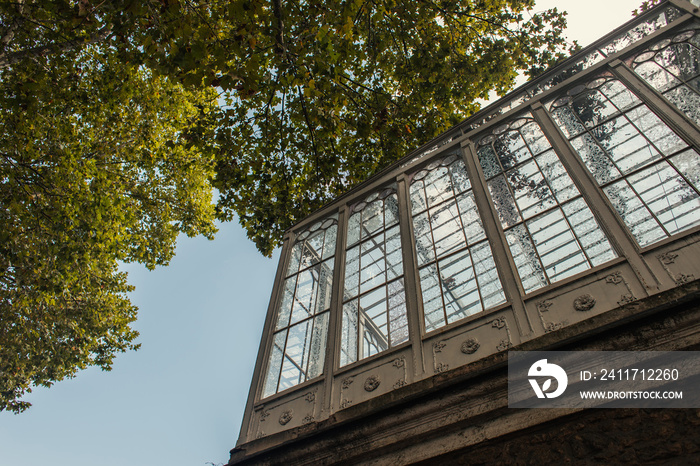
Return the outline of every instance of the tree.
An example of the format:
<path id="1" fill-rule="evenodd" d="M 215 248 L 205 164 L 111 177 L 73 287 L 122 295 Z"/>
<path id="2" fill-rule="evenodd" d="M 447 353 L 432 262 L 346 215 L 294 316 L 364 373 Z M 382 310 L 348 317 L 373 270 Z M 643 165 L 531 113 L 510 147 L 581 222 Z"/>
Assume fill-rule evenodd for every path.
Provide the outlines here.
<path id="1" fill-rule="evenodd" d="M 0 215 L 5 226 L 0 236 L 0 408 L 20 411 L 28 406 L 19 397 L 33 385 L 48 385 L 92 364 L 108 369 L 115 354 L 135 347 L 136 334 L 129 325 L 137 315 L 125 293 L 131 288 L 118 268 L 119 261 L 141 262 L 151 267 L 169 262 L 178 233 L 214 235 L 213 219 L 229 220 L 236 216 L 263 254 L 269 255 L 281 239 L 282 232 L 311 211 L 478 109 L 477 99 L 510 90 L 519 71 L 537 73 L 566 52 L 562 35 L 564 15 L 554 10 L 536 14 L 525 13 L 534 0 L 335 0 L 323 1 L 239 0 L 53 1 L 0 1 L 0 132 Z M 215 209 L 211 197 L 213 185 L 220 193 Z"/>
<path id="2" fill-rule="evenodd" d="M 222 194 L 218 205 L 221 217 L 229 219 L 236 214 L 261 252 L 269 255 L 278 244 L 284 230 L 321 205 L 478 110 L 476 100 L 486 98 L 491 90 L 502 94 L 511 89 L 519 70 L 537 74 L 562 55 L 564 16 L 554 10 L 524 18 L 524 10 L 534 4 L 530 1 L 440 1 L 360 1 L 271 2 L 266 26 L 249 37 L 246 59 L 236 62 L 226 76 L 236 76 L 237 90 L 227 99 L 225 130 L 218 135 L 224 152 L 219 154 L 215 184 Z"/>
<path id="3" fill-rule="evenodd" d="M 0 82 L 0 204 L 0 364 L 0 408 L 19 412 L 29 405 L 18 398 L 32 385 L 49 385 L 93 364 L 109 370 L 115 353 L 134 348 L 137 334 L 128 325 L 136 319 L 136 308 L 128 301 L 126 274 L 118 271 L 118 261 L 140 262 L 151 268 L 172 258 L 178 233 L 214 235 L 214 207 L 211 201 L 212 152 L 196 141 L 214 137 L 201 131 L 207 118 L 215 109 L 217 95 L 210 90 L 193 92 L 138 67 L 121 62 L 113 52 L 88 47 L 73 57 L 56 56 L 3 70 Z"/>

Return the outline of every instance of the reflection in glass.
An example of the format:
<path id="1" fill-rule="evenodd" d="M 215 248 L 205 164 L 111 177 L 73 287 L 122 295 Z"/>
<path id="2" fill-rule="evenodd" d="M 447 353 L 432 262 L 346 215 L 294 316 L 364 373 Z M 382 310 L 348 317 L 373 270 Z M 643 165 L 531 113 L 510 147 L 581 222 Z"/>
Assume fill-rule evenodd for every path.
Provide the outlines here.
<path id="1" fill-rule="evenodd" d="M 333 215 L 298 235 L 297 240 L 292 247 L 288 267 L 276 313 L 275 328 L 266 371 L 262 397 L 266 397 L 321 375 L 323 370 L 332 287 L 337 227 L 337 215 Z"/>
<path id="2" fill-rule="evenodd" d="M 659 40 L 631 59 L 631 65 L 635 72 L 661 93 L 683 113 L 696 123 L 700 125 L 700 35 L 697 29 L 692 29 Z"/>
<path id="3" fill-rule="evenodd" d="M 408 328 L 403 281 L 403 265 L 400 233 L 398 223 L 398 200 L 395 187 L 391 186 L 371 194 L 352 208 L 348 228 L 348 241 L 346 253 L 346 268 L 344 284 L 342 321 L 341 326 L 341 350 L 340 365 L 344 366 L 386 350 L 408 340 Z"/>
<path id="4" fill-rule="evenodd" d="M 588 82 L 578 94 L 571 92 L 553 98 L 548 105 L 563 132 L 569 136 L 571 142 L 638 244 L 643 247 L 653 244 L 669 236 L 700 224 L 697 177 L 688 168 L 691 164 L 679 162 L 691 158 L 697 160 L 699 156 L 638 98 L 628 97 L 631 93 L 622 83 L 605 74 Z M 669 86 L 678 86 L 682 82 L 671 74 L 662 79 L 658 75 L 668 72 L 658 67 L 657 61 L 666 56 L 674 46 L 672 42 L 662 42 L 650 48 L 657 50 L 639 55 L 634 59 L 638 73 L 657 85 L 661 92 Z M 669 66 L 680 77 L 695 76 L 686 62 L 684 71 L 682 66 Z M 657 74 L 645 74 L 653 68 L 658 70 Z"/>
<path id="5" fill-rule="evenodd" d="M 588 269 L 616 257 L 611 246 L 563 165 L 539 127 L 528 113 L 513 120 L 498 133 L 483 135 L 479 140 L 477 152 L 486 176 L 490 195 L 502 225 L 525 292 L 529 292 Z M 587 112 L 596 122 L 612 112 L 605 106 L 584 110 L 584 101 L 568 95 L 557 100 L 554 109 L 556 119 L 569 135 L 579 135 L 587 126 L 576 118 L 572 108 Z M 588 90 L 582 87 L 581 91 L 597 93 L 597 89 Z M 628 98 L 618 97 L 619 102 L 627 102 Z"/>
<path id="6" fill-rule="evenodd" d="M 435 161 L 414 175 L 410 186 L 414 227 L 425 327 L 428 332 L 505 302 L 505 298 L 476 205 L 464 162 L 458 157 L 453 155 Z"/>

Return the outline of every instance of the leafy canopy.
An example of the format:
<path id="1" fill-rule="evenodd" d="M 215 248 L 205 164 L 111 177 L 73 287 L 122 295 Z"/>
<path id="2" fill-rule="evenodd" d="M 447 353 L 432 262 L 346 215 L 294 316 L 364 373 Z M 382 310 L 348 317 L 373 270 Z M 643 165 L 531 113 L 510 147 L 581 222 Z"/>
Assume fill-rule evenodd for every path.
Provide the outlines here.
<path id="1" fill-rule="evenodd" d="M 118 261 L 142 263 L 151 268 L 169 262 L 178 234 L 214 236 L 214 219 L 229 220 L 237 217 L 261 252 L 269 256 L 284 230 L 319 206 L 477 110 L 475 100 L 509 91 L 519 70 L 535 74 L 562 55 L 564 16 L 555 10 L 532 14 L 533 0 L 209 0 L 54 0 L 0 0 L 0 259 L 0 409 L 24 410 L 29 404 L 19 399 L 33 385 L 49 385 L 93 364 L 109 370 L 116 353 L 137 347 L 131 326 L 137 313 L 127 296 L 127 275 L 118 271 Z M 212 200 L 212 187 L 220 193 L 215 204 Z"/>
<path id="2" fill-rule="evenodd" d="M 109 370 L 116 353 L 135 348 L 137 333 L 129 327 L 136 318 L 136 309 L 129 301 L 126 274 L 118 271 L 118 261 L 140 262 L 151 268 L 170 261 L 178 233 L 213 235 L 215 210 L 211 202 L 212 152 L 206 145 L 192 142 L 214 137 L 206 121 L 216 109 L 216 94 L 211 90 L 189 90 L 144 68 L 124 63 L 113 50 L 92 45 L 76 53 L 34 58 L 2 69 L 0 80 L 0 274 L 0 410 L 22 411 L 30 405 L 19 397 L 33 385 L 49 385 L 93 364 Z"/>
<path id="3" fill-rule="evenodd" d="M 477 99 L 486 99 L 492 90 L 501 95 L 510 90 L 519 71 L 537 74 L 562 55 L 564 16 L 554 10 L 532 15 L 524 10 L 535 2 L 516 0 L 456 1 L 395 0 L 373 1 L 354 1 L 246 2 L 238 13 L 254 10 L 258 25 L 243 22 L 237 30 L 241 52 L 236 60 L 217 64 L 217 78 L 214 82 L 228 91 L 215 182 L 222 195 L 218 204 L 220 215 L 227 220 L 237 216 L 262 253 L 269 255 L 278 244 L 284 230 L 324 203 L 478 110 Z"/>

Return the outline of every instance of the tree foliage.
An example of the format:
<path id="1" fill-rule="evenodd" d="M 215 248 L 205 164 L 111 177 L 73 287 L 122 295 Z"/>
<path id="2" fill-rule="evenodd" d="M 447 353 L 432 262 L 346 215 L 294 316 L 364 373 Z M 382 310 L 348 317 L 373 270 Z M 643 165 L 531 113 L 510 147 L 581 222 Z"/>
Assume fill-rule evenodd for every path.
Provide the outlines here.
<path id="1" fill-rule="evenodd" d="M 564 16 L 553 10 L 529 17 L 523 10 L 534 3 L 530 1 L 369 1 L 358 0 L 322 2 L 273 2 L 268 11 L 261 9 L 259 14 L 266 15 L 267 28 L 241 30 L 248 39 L 245 59 L 234 62 L 219 83 L 227 89 L 237 86 L 227 101 L 225 132 L 220 135 L 224 152 L 219 156 L 215 184 L 222 194 L 218 207 L 226 219 L 236 214 L 262 253 L 270 254 L 286 228 L 332 198 L 478 110 L 477 100 L 486 98 L 491 90 L 501 94 L 511 89 L 519 70 L 536 74 L 562 55 Z"/>
<path id="2" fill-rule="evenodd" d="M 268 256 L 279 243 L 283 231 L 314 209 L 477 110 L 476 100 L 511 89 L 518 71 L 537 73 L 564 54 L 563 15 L 555 10 L 532 14 L 533 0 L 215 0 L 111 0 L 0 1 L 0 213 L 3 228 L 0 232 L 0 409 L 20 411 L 28 406 L 19 397 L 33 385 L 48 385 L 92 364 L 109 369 L 115 353 L 135 347 L 136 333 L 130 327 L 137 313 L 127 297 L 127 277 L 117 269 L 119 261 L 144 263 L 149 267 L 168 263 L 179 233 L 214 235 L 213 219 L 230 220 L 236 216 L 260 251 Z M 212 201 L 212 186 L 220 191 L 216 206 Z"/>
<path id="3" fill-rule="evenodd" d="M 115 354 L 135 347 L 136 332 L 129 327 L 136 317 L 136 308 L 129 302 L 126 275 L 118 270 L 118 261 L 143 263 L 150 268 L 167 263 L 173 255 L 178 233 L 214 235 L 214 207 L 211 202 L 212 152 L 210 145 L 198 142 L 215 137 L 207 121 L 216 109 L 216 95 L 211 89 L 189 90 L 142 67 L 122 61 L 116 50 L 101 44 L 90 44 L 54 55 L 35 54 L 2 69 L 0 79 L 0 311 L 0 408 L 19 412 L 30 405 L 19 397 L 33 385 L 49 385 L 93 364 L 109 370 Z"/>

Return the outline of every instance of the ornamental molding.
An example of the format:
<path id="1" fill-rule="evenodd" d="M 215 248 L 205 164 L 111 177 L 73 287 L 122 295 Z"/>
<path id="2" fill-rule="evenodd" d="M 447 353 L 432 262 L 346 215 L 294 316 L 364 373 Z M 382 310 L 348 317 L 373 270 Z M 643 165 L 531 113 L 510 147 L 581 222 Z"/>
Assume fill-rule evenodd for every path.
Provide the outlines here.
<path id="1" fill-rule="evenodd" d="M 681 273 L 674 276 L 673 279 L 676 284 L 684 284 L 694 280 L 694 275 L 692 274 L 686 275 L 682 273 Z"/>
<path id="2" fill-rule="evenodd" d="M 366 379 L 363 387 L 365 391 L 370 392 L 371 392 L 377 389 L 381 383 L 381 378 L 377 375 L 372 375 Z"/>
<path id="3" fill-rule="evenodd" d="M 347 389 L 353 383 L 354 379 L 353 377 L 349 377 L 342 380 L 342 389 Z"/>
<path id="4" fill-rule="evenodd" d="M 496 348 L 498 352 L 506 351 L 512 347 L 512 343 L 509 340 L 505 339 L 498 344 Z"/>
<path id="5" fill-rule="evenodd" d="M 492 322 L 492 327 L 499 329 L 504 328 L 506 325 L 506 321 L 505 317 L 499 317 Z"/>
<path id="6" fill-rule="evenodd" d="M 577 311 L 583 312 L 591 310 L 595 306 L 596 302 L 595 298 L 590 294 L 585 294 L 576 298 L 573 303 L 573 308 Z"/>
<path id="7" fill-rule="evenodd" d="M 674 252 L 666 252 L 668 253 L 661 254 L 657 256 L 660 261 L 663 265 L 669 265 L 675 263 L 675 259 L 679 256 Z"/>
<path id="8" fill-rule="evenodd" d="M 287 424 L 292 420 L 293 416 L 293 410 L 289 409 L 283 412 L 280 416 L 279 421 L 278 421 L 280 425 L 284 425 L 283 426 Z"/>
<path id="9" fill-rule="evenodd" d="M 472 337 L 463 342 L 460 348 L 460 351 L 465 354 L 473 354 L 479 349 L 480 345 L 479 341 L 476 338 Z"/>
<path id="10" fill-rule="evenodd" d="M 449 365 L 441 363 L 440 363 L 435 366 L 435 372 L 436 374 L 445 372 L 449 370 Z"/>

